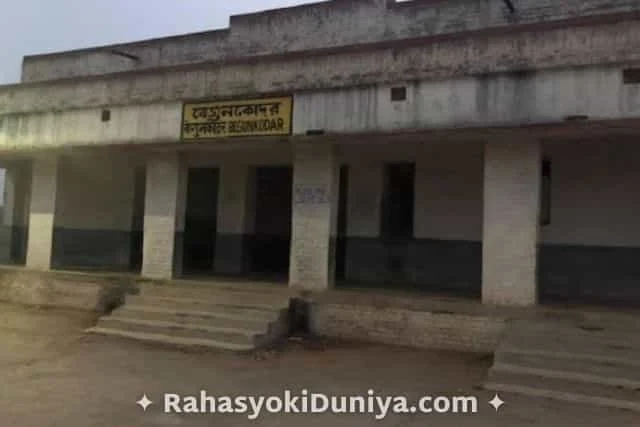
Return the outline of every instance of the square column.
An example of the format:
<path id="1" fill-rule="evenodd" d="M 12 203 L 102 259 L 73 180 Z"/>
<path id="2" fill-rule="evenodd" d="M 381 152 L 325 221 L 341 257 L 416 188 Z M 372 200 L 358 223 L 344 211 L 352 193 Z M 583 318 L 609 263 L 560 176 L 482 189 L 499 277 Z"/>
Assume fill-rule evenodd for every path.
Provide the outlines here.
<path id="1" fill-rule="evenodd" d="M 221 274 L 242 274 L 245 270 L 245 251 L 247 216 L 247 206 L 250 181 L 249 168 L 246 164 L 226 163 L 221 166 L 220 175 L 218 212 L 217 217 L 217 229 L 215 259 L 215 272 Z"/>
<path id="2" fill-rule="evenodd" d="M 298 143 L 295 148 L 293 195 L 292 235 L 289 286 L 307 290 L 320 291 L 328 289 L 333 284 L 335 265 L 335 238 L 337 219 L 339 169 L 334 147 L 326 142 L 320 143 Z"/>
<path id="3" fill-rule="evenodd" d="M 142 276 L 155 279 L 171 279 L 174 275 L 174 260 L 176 241 L 176 232 L 180 220 L 179 211 L 179 191 L 181 187 L 181 167 L 177 153 L 155 155 L 148 160 L 145 204 L 144 225 L 143 257 Z"/>
<path id="4" fill-rule="evenodd" d="M 59 159 L 56 155 L 34 158 L 32 169 L 32 180 L 29 216 L 27 253 L 26 266 L 33 269 L 44 270 L 49 270 L 51 266 L 54 224 L 57 192 L 58 172 Z"/>
<path id="5" fill-rule="evenodd" d="M 541 144 L 537 141 L 496 141 L 485 144 L 484 197 L 483 254 L 482 298 L 484 303 L 497 305 L 528 306 L 537 304 L 537 247 L 538 243 L 541 175 Z"/>

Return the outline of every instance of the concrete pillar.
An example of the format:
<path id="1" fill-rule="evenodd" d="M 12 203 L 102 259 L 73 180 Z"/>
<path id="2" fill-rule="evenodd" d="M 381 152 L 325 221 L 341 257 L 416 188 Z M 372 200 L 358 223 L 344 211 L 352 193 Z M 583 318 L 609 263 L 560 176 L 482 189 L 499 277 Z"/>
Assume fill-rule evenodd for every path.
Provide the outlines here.
<path id="1" fill-rule="evenodd" d="M 53 155 L 34 158 L 32 169 L 32 180 L 29 216 L 29 226 L 26 266 L 30 268 L 49 271 L 51 264 L 54 224 L 56 203 L 59 159 Z"/>
<path id="2" fill-rule="evenodd" d="M 295 148 L 293 195 L 292 239 L 290 262 L 290 286 L 307 290 L 321 291 L 327 289 L 333 284 L 335 263 L 335 227 L 337 216 L 338 192 L 338 177 L 339 169 L 334 147 L 326 142 L 320 143 L 298 143 Z"/>
<path id="3" fill-rule="evenodd" d="M 482 294 L 484 304 L 527 306 L 537 304 L 537 287 L 536 280 L 541 174 L 541 144 L 537 141 L 497 141 L 487 143 L 485 147 L 483 250 L 483 277 Z"/>
<path id="4" fill-rule="evenodd" d="M 249 167 L 243 164 L 225 163 L 220 167 L 220 179 L 218 197 L 217 229 L 215 259 L 215 272 L 221 274 L 242 274 L 244 269 L 247 215 L 247 210 L 249 179 Z"/>
<path id="5" fill-rule="evenodd" d="M 175 240 L 178 218 L 180 179 L 180 163 L 177 153 L 153 155 L 147 162 L 147 176 L 145 204 L 143 254 L 142 276 L 157 279 L 171 279 L 174 275 Z"/>

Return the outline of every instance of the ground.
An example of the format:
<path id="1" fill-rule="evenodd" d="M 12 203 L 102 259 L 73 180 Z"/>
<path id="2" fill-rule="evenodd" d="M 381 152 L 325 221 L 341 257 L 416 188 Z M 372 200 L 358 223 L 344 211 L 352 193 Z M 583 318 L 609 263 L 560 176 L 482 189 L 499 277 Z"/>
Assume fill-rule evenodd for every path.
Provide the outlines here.
<path id="1" fill-rule="evenodd" d="M 55 310 L 45 310 L 0 304 L 0 412 L 3 426 L 22 426 L 101 427 L 246 425 L 283 426 L 363 426 L 367 425 L 398 426 L 487 427 L 492 426 L 597 426 L 636 427 L 640 425 L 640 414 L 505 395 L 506 406 L 498 413 L 486 403 L 493 396 L 477 387 L 482 383 L 490 362 L 487 356 L 418 350 L 344 342 L 292 342 L 276 351 L 249 355 L 209 352 L 189 352 L 103 337 L 84 335 L 83 330 L 95 321 L 94 316 L 84 313 Z M 371 388 L 384 395 L 475 395 L 480 397 L 480 412 L 474 415 L 390 415 L 380 422 L 367 415 L 266 415 L 252 422 L 244 415 L 167 415 L 161 412 L 161 405 L 154 404 L 145 412 L 134 403 L 145 393 L 156 402 L 166 393 L 196 394 L 204 388 L 212 395 L 281 395 L 284 389 L 300 390 L 304 388 L 326 394 L 365 394 Z"/>

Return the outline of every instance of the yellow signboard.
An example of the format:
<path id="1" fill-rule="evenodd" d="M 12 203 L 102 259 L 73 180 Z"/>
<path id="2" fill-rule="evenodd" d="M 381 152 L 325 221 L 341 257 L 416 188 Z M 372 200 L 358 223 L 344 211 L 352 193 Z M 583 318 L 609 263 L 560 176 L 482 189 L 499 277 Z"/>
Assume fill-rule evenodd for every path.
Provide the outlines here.
<path id="1" fill-rule="evenodd" d="M 183 110 L 182 140 L 192 140 L 246 136 L 267 136 L 290 135 L 292 127 L 293 98 L 289 97 L 267 98 L 248 100 L 197 103 L 185 104 Z"/>

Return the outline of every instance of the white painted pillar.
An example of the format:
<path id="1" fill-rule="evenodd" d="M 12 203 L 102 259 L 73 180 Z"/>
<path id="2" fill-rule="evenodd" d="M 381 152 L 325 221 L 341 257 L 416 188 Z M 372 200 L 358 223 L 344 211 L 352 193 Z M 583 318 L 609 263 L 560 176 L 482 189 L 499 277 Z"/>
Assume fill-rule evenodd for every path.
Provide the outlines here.
<path id="1" fill-rule="evenodd" d="M 232 163 L 228 162 L 221 165 L 218 198 L 217 230 L 215 258 L 215 272 L 221 274 L 241 274 L 244 270 L 247 212 L 247 199 L 249 183 L 249 167 L 244 164 Z"/>
<path id="2" fill-rule="evenodd" d="M 302 289 L 320 291 L 327 289 L 333 285 L 335 264 L 335 245 L 332 238 L 335 233 L 335 225 L 337 217 L 339 167 L 334 147 L 325 142 L 311 144 L 307 143 L 296 143 L 294 159 L 292 238 L 290 262 L 290 286 Z"/>
<path id="3" fill-rule="evenodd" d="M 483 284 L 482 294 L 484 303 L 498 305 L 528 306 L 537 304 L 537 248 L 538 242 L 541 175 L 541 144 L 537 141 L 521 141 L 498 141 L 486 143 L 485 149 L 483 250 Z"/>
<path id="4" fill-rule="evenodd" d="M 51 261 L 57 189 L 59 159 L 54 154 L 35 158 L 32 167 L 32 183 L 29 216 L 29 224 L 27 254 L 26 266 L 33 269 L 50 270 Z"/>
<path id="5" fill-rule="evenodd" d="M 178 211 L 179 205 L 180 171 L 181 164 L 177 153 L 154 154 L 148 161 L 145 204 L 144 227 L 143 259 L 142 276 L 155 279 L 171 279 L 174 275 L 175 236 L 179 219 Z"/>

